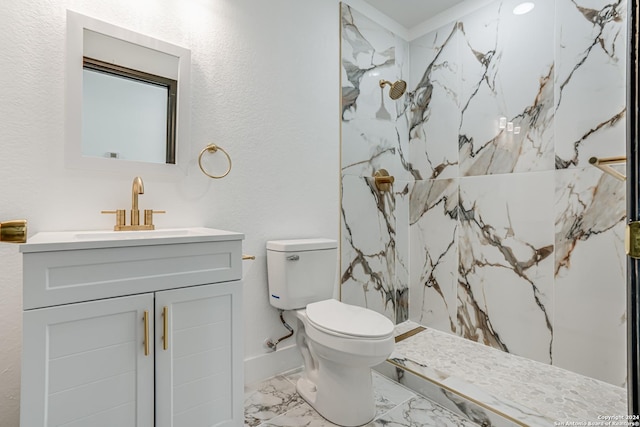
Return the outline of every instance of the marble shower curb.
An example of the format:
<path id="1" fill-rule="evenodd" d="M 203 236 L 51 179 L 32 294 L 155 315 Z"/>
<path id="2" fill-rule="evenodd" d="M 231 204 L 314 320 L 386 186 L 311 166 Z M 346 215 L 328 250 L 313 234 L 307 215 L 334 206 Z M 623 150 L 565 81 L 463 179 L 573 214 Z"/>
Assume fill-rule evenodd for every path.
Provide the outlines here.
<path id="1" fill-rule="evenodd" d="M 590 378 L 553 366 L 509 354 L 450 334 L 428 328 L 398 343 L 388 361 L 375 368 L 380 373 L 454 412 L 482 425 L 501 426 L 550 426 L 565 425 L 569 422 L 597 423 L 607 416 L 622 416 L 626 414 L 626 389 Z M 420 325 L 408 321 L 396 326 L 396 335 L 400 336 Z"/>

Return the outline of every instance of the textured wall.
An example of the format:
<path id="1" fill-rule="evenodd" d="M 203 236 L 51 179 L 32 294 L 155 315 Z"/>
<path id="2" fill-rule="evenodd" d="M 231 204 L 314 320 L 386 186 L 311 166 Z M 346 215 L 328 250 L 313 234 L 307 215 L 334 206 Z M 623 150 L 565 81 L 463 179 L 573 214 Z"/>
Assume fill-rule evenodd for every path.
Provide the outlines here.
<path id="1" fill-rule="evenodd" d="M 390 315 L 388 305 L 406 308 L 412 320 L 525 357 L 566 368 L 622 386 L 625 381 L 625 258 L 623 253 L 624 185 L 587 164 L 590 156 L 619 156 L 625 153 L 625 2 L 555 0 L 537 3 L 533 12 L 519 17 L 512 13 L 517 0 L 494 1 L 402 46 L 395 35 L 350 8 L 343 11 L 360 23 L 346 34 L 360 34 L 361 40 L 345 37 L 343 18 L 343 100 L 348 101 L 348 115 L 343 112 L 343 225 L 343 276 L 342 293 L 350 300 Z M 377 116 L 375 108 L 381 103 L 379 92 L 352 91 L 388 68 L 385 64 L 351 66 L 355 52 L 362 58 L 380 58 L 392 50 L 379 48 L 392 43 L 396 47 L 393 65 L 410 62 L 410 71 L 394 75 L 408 80 L 410 93 L 395 103 L 391 120 Z M 354 167 L 367 172 L 384 166 L 396 175 L 393 193 L 384 195 L 374 190 L 370 178 L 355 179 L 350 172 Z"/>
<path id="2" fill-rule="evenodd" d="M 338 238 L 339 143 L 337 54 L 339 27 L 337 2 L 280 0 L 264 2 L 246 0 L 184 1 L 172 0 L 131 2 L 124 0 L 93 2 L 77 0 L 24 2 L 11 0 L 0 2 L 0 84 L 4 89 L 0 105 L 2 161 L 0 169 L 0 219 L 28 218 L 30 232 L 83 229 L 109 229 L 114 218 L 99 214 L 100 210 L 129 205 L 132 176 L 115 173 L 73 170 L 64 168 L 64 101 L 65 15 L 66 8 L 192 49 L 191 161 L 188 175 L 178 179 L 145 176 L 145 193 L 140 199 L 140 206 L 167 210 L 167 214 L 156 218 L 157 227 L 204 226 L 245 232 L 244 252 L 257 255 L 257 261 L 245 263 L 245 357 L 250 358 L 264 355 L 263 339 L 283 334 L 276 310 L 268 306 L 264 242 L 268 239 L 319 236 Z M 21 335 L 21 289 L 22 265 L 17 246 L 0 245 L 0 426 L 18 426 Z M 209 142 L 219 143 L 231 154 L 235 167 L 227 178 L 214 181 L 202 175 L 195 162 L 198 152 Z"/>

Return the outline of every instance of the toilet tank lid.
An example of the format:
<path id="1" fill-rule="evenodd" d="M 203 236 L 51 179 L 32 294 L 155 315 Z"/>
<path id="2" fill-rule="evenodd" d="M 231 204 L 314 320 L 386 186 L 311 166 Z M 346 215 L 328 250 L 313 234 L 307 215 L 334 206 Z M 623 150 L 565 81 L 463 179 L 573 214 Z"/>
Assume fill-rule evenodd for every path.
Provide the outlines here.
<path id="1" fill-rule="evenodd" d="M 310 239 L 301 239 L 279 240 L 268 241 L 266 245 L 267 250 L 280 251 L 278 252 L 305 251 L 329 249 L 337 249 L 337 242 L 336 240 L 321 238 L 312 238 Z"/>

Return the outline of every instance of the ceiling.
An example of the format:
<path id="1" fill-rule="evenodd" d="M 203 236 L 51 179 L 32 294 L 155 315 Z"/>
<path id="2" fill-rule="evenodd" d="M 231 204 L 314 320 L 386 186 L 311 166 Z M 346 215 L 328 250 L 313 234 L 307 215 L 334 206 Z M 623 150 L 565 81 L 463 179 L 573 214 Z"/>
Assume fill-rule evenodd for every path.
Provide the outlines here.
<path id="1" fill-rule="evenodd" d="M 392 1 L 388 0 L 364 0 L 370 5 L 408 29 L 410 29 L 438 14 L 460 3 L 465 0 L 396 0 Z"/>

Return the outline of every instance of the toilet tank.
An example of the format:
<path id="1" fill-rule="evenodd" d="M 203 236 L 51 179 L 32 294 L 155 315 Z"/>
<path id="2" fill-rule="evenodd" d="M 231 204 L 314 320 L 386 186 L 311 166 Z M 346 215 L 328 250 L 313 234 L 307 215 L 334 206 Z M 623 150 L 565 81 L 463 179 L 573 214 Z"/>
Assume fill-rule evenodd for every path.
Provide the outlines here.
<path id="1" fill-rule="evenodd" d="M 276 240 L 267 242 L 267 260 L 269 295 L 270 304 L 275 307 L 286 310 L 304 308 L 307 304 L 332 298 L 336 278 L 337 256 L 337 241 L 329 239 L 316 238 L 311 239 Z"/>

